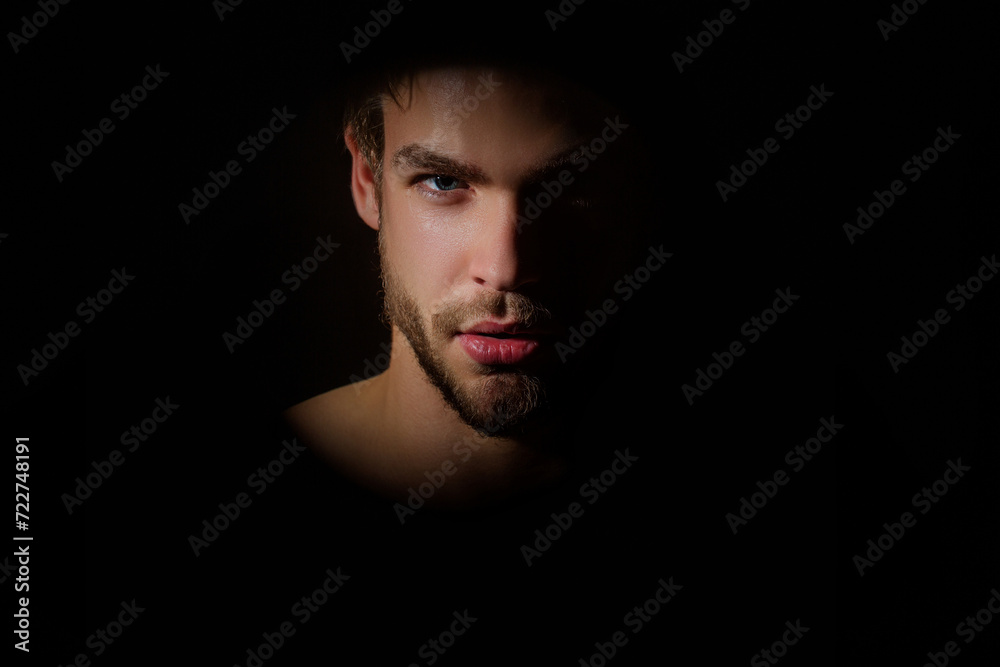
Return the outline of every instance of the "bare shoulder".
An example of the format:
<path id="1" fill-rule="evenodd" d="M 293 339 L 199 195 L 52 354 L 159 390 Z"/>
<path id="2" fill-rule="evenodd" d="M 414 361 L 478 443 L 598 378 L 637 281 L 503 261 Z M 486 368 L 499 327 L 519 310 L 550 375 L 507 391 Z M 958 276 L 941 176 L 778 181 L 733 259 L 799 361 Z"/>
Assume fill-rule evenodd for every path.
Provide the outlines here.
<path id="1" fill-rule="evenodd" d="M 285 409 L 284 416 L 296 433 L 312 446 L 335 458 L 350 457 L 357 453 L 352 451 L 370 442 L 376 436 L 375 429 L 377 422 L 377 377 L 327 391 Z"/>

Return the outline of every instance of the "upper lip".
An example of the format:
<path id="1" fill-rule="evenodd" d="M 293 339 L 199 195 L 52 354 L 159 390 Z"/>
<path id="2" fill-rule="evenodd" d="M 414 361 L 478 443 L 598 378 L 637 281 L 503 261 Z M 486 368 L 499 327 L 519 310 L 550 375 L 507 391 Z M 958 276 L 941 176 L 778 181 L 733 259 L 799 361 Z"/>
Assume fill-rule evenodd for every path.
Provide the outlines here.
<path id="1" fill-rule="evenodd" d="M 520 335 L 542 335 L 554 333 L 549 329 L 538 327 L 529 327 L 526 323 L 518 322 L 513 322 L 481 321 L 464 329 L 459 333 L 474 334 L 497 334 Z"/>

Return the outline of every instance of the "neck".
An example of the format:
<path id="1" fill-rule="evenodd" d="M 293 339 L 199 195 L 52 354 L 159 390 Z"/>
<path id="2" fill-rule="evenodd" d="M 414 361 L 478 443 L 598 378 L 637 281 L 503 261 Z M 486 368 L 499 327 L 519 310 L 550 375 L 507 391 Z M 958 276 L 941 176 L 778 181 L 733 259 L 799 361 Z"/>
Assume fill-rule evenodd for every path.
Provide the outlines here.
<path id="1" fill-rule="evenodd" d="M 465 423 L 431 383 L 417 361 L 410 345 L 398 328 L 393 327 L 390 367 L 377 378 L 376 408 L 380 423 L 379 439 L 387 449 L 424 471 L 440 469 L 443 463 L 449 460 L 462 470 L 463 485 L 453 484 L 456 489 L 472 485 L 489 486 L 496 484 L 497 488 L 534 486 L 559 475 L 565 466 L 561 457 L 545 450 L 541 445 L 549 445 L 557 439 L 560 428 L 555 422 L 526 437 L 488 437 L 479 435 L 475 429 Z"/>

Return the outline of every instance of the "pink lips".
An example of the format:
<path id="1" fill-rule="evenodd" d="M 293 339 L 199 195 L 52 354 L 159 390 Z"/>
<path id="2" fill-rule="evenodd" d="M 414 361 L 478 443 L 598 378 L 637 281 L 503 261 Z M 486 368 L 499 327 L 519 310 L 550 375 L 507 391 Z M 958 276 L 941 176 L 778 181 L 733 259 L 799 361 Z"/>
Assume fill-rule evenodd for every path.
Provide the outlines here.
<path id="1" fill-rule="evenodd" d="M 492 322 L 482 322 L 470 327 L 457 335 L 460 343 L 470 358 L 483 365 L 495 365 L 516 364 L 526 359 L 540 347 L 542 338 L 547 332 L 533 329 L 519 329 L 517 323 L 507 324 Z"/>

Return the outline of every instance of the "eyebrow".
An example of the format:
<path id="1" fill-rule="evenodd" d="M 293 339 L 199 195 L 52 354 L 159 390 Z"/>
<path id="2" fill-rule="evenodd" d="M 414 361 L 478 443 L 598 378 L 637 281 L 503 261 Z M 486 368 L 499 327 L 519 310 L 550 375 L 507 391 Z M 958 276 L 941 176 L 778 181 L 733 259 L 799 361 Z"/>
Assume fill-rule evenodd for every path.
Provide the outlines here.
<path id="1" fill-rule="evenodd" d="M 484 170 L 475 164 L 459 160 L 435 151 L 421 144 L 411 143 L 400 147 L 394 152 L 391 162 L 393 169 L 445 174 L 471 183 L 485 184 L 491 182 Z M 529 169 L 524 177 L 524 183 L 536 183 L 556 170 L 570 163 L 580 152 L 580 148 L 574 145 L 550 157 L 540 164 Z"/>
<path id="2" fill-rule="evenodd" d="M 476 165 L 458 160 L 432 150 L 419 144 L 411 143 L 401 147 L 394 152 L 391 162 L 394 169 L 447 174 L 455 178 L 474 183 L 486 183 L 488 179 L 483 170 Z"/>

